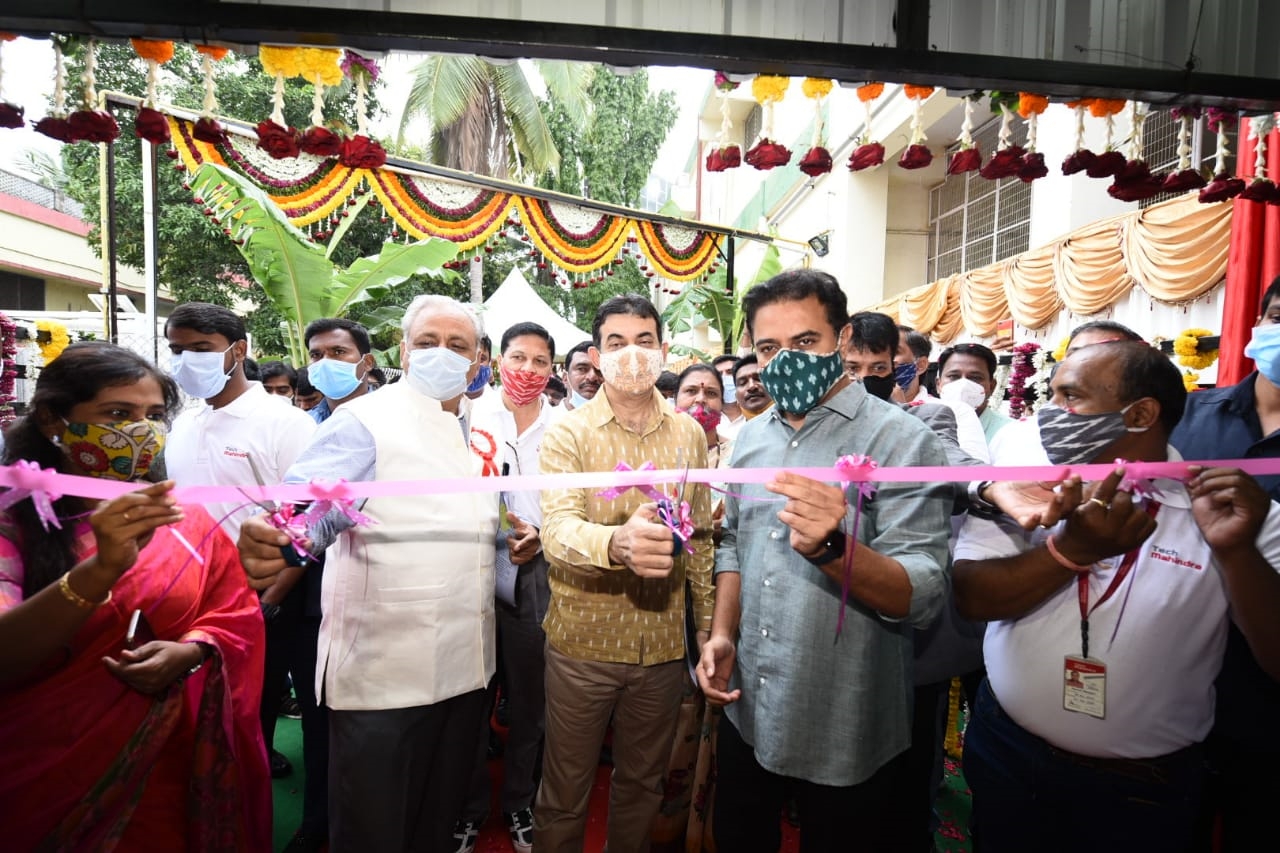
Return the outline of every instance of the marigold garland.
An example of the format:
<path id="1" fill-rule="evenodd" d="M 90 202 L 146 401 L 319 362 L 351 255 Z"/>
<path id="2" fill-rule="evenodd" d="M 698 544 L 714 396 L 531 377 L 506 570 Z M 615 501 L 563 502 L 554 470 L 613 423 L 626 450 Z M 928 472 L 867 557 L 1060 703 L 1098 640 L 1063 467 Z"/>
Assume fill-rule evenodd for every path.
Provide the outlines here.
<path id="1" fill-rule="evenodd" d="M 41 355 L 46 366 L 59 356 L 71 342 L 67 327 L 54 321 L 46 320 L 36 320 L 36 326 L 38 331 L 48 332 L 50 336 L 49 342 L 39 342 Z"/>
<path id="2" fill-rule="evenodd" d="M 148 61 L 153 61 L 159 64 L 163 64 L 173 59 L 175 47 L 172 41 L 131 38 L 130 42 L 136 54 L 141 58 Z"/>
<path id="3" fill-rule="evenodd" d="M 259 59 L 266 74 L 270 76 L 281 76 L 288 78 L 298 75 L 300 71 L 298 48 L 282 46 L 260 45 L 259 50 Z"/>
<path id="4" fill-rule="evenodd" d="M 1049 97 L 1027 92 L 1020 92 L 1019 97 L 1017 111 L 1022 118 L 1026 119 L 1033 115 L 1040 115 L 1046 110 L 1049 103 Z"/>
<path id="5" fill-rule="evenodd" d="M 752 82 L 752 94 L 754 99 L 763 106 L 773 102 L 781 101 L 785 95 L 790 85 L 791 79 L 785 76 L 771 75 L 757 75 Z"/>
<path id="6" fill-rule="evenodd" d="M 1071 339 L 1070 334 L 1063 337 L 1053 352 L 1052 357 L 1055 362 L 1061 362 L 1065 359 Z"/>
<path id="7" fill-rule="evenodd" d="M 1185 390 L 1189 393 L 1194 392 L 1199 390 L 1199 385 L 1200 373 L 1189 370 L 1183 372 L 1183 382 Z"/>
<path id="8" fill-rule="evenodd" d="M 905 96 L 913 100 L 922 100 L 927 98 L 932 95 L 934 91 L 934 87 L 930 86 L 922 86 L 911 84 L 904 84 L 903 88 Z"/>
<path id="9" fill-rule="evenodd" d="M 828 95 L 832 90 L 834 85 L 832 79 L 807 77 L 803 81 L 801 86 L 803 94 L 808 98 L 813 99 L 819 99 Z"/>
<path id="10" fill-rule="evenodd" d="M 1199 350 L 1199 338 L 1212 336 L 1212 331 L 1200 328 L 1191 328 L 1181 332 L 1173 341 L 1173 351 L 1178 357 L 1178 364 L 1196 370 L 1203 370 L 1212 365 L 1219 358 L 1219 350 L 1203 351 Z"/>
<path id="11" fill-rule="evenodd" d="M 204 55 L 208 56 L 215 61 L 220 61 L 229 53 L 229 49 L 225 47 L 205 44 L 194 45 L 196 51 Z"/>
<path id="12" fill-rule="evenodd" d="M 884 83 L 880 82 L 871 82 L 858 87 L 856 90 L 856 94 L 859 100 L 865 103 L 872 101 L 880 97 L 884 89 Z"/>

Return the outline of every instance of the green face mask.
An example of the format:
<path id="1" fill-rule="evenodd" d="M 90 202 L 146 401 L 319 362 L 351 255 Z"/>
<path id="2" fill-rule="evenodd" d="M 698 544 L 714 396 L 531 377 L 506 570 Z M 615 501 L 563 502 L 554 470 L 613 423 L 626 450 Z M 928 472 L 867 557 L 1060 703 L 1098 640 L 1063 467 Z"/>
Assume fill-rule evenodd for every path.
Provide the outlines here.
<path id="1" fill-rule="evenodd" d="M 843 373 L 843 360 L 838 349 L 830 354 L 817 354 L 799 350 L 782 349 L 759 371 L 759 379 L 780 410 L 795 415 L 804 415 L 812 409 L 839 380 Z"/>

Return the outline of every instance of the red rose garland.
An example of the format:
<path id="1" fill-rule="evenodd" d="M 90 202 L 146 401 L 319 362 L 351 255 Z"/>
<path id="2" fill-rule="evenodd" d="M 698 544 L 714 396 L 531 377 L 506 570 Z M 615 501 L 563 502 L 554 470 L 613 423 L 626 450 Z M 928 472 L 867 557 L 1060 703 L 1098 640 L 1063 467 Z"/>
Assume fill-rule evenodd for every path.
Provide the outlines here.
<path id="1" fill-rule="evenodd" d="M 1013 351 L 1011 372 L 1007 388 L 1010 402 L 1009 415 L 1016 420 L 1022 418 L 1028 404 L 1026 389 L 1026 383 L 1036 372 L 1032 359 L 1035 353 L 1041 349 L 1039 343 L 1030 342 L 1014 346 Z"/>

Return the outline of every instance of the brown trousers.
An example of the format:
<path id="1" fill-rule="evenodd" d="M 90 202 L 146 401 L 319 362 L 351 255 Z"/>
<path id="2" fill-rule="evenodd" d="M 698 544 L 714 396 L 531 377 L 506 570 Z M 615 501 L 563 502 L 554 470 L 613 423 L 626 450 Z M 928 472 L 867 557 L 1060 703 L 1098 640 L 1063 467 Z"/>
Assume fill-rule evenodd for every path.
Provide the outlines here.
<path id="1" fill-rule="evenodd" d="M 578 853 L 582 852 L 589 798 L 606 729 L 612 716 L 614 768 L 611 779 L 607 835 L 608 853 L 644 853 L 649 850 L 651 826 L 661 803 L 664 779 L 680 702 L 685 664 L 683 660 L 650 666 L 580 660 L 561 653 L 546 645 L 546 722 L 542 780 L 534 812 L 534 848 L 540 853 Z"/>

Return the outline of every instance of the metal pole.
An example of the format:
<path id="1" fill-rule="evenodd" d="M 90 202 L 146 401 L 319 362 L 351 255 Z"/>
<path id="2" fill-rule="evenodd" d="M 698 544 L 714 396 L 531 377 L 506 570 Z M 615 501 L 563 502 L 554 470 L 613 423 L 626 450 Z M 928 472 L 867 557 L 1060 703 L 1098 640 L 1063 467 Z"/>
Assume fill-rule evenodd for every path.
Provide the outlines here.
<path id="1" fill-rule="evenodd" d="M 735 238 L 731 235 L 726 237 L 727 248 L 726 257 L 726 278 L 728 291 L 731 298 L 734 294 L 735 288 Z M 737 350 L 737 342 L 726 339 L 723 344 L 725 354 L 735 354 Z"/>
<path id="2" fill-rule="evenodd" d="M 106 237 L 108 271 L 107 294 L 107 324 L 108 338 L 111 343 L 118 343 L 119 334 L 117 312 L 116 314 L 118 285 L 117 249 L 115 174 L 115 148 L 113 143 L 104 143 L 106 163 L 105 208 L 103 213 L 106 223 Z"/>
<path id="3" fill-rule="evenodd" d="M 157 163 L 156 146 L 146 140 L 141 140 L 142 150 L 143 214 L 145 268 L 145 294 L 144 319 L 148 353 L 154 362 L 158 357 L 157 312 L 158 282 L 158 251 L 157 246 L 158 210 Z"/>

